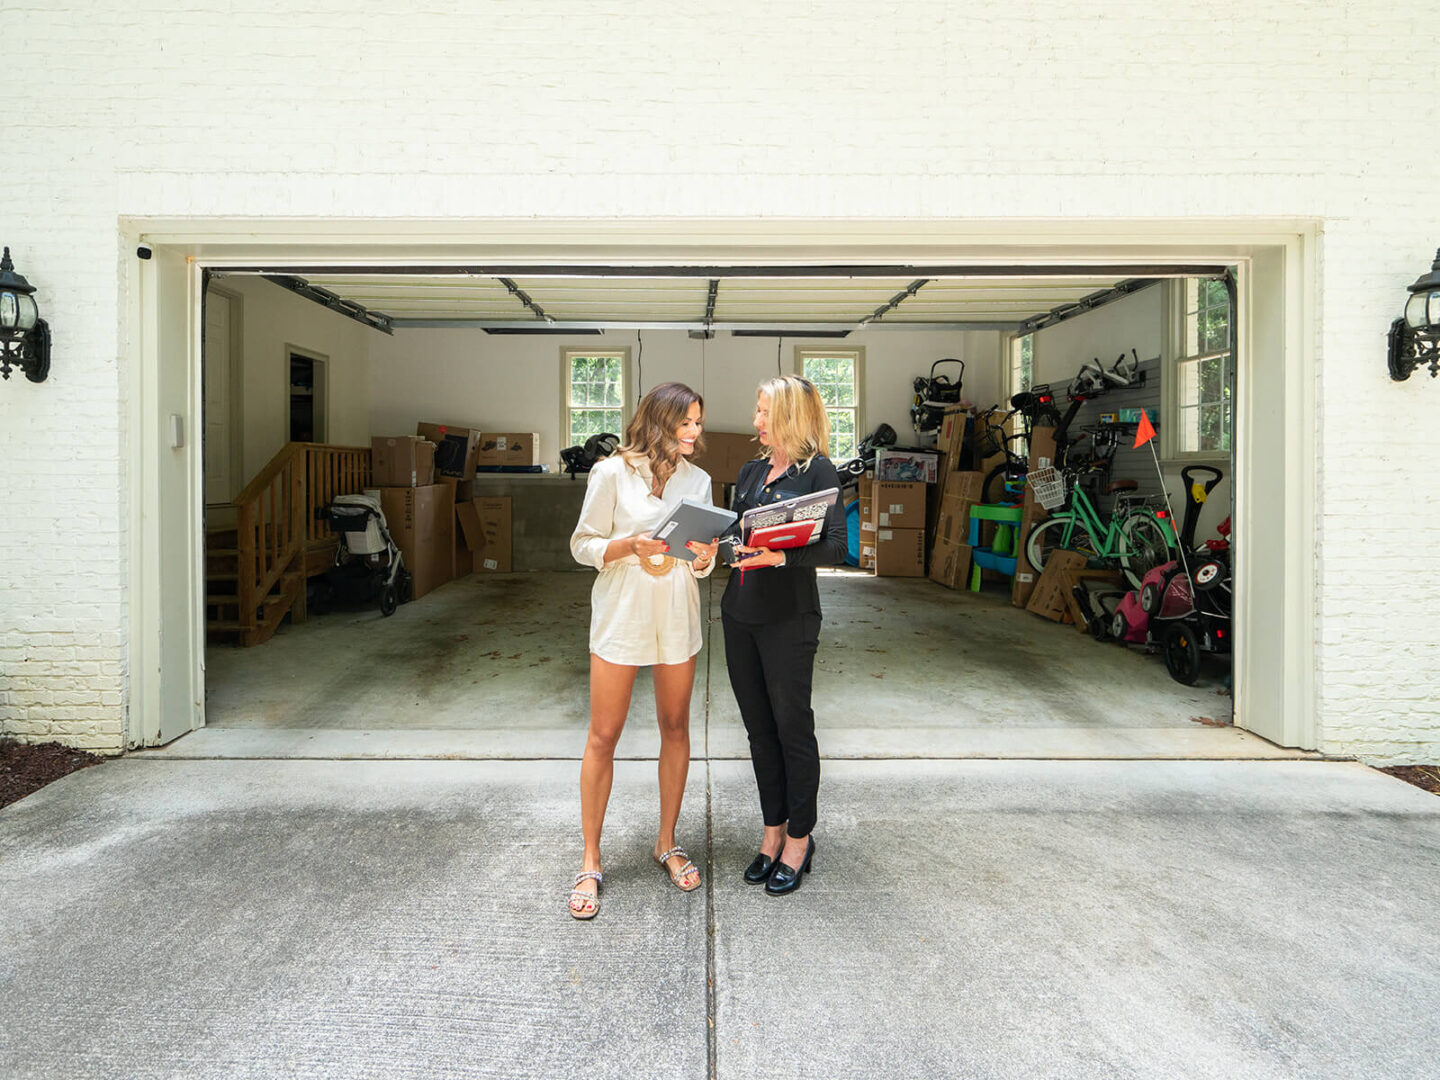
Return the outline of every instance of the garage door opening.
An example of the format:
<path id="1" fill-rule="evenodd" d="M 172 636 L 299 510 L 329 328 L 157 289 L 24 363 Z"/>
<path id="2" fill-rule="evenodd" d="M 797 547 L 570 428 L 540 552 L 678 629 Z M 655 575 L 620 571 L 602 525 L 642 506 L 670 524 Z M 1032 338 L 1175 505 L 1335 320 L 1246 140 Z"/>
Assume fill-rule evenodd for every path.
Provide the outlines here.
<path id="1" fill-rule="evenodd" d="M 1108 622 L 1127 580 L 1112 576 L 1127 499 L 1150 495 L 1172 527 L 1187 516 L 1181 470 L 1203 465 L 1219 474 L 1195 522 L 1194 541 L 1217 540 L 1226 517 L 1242 563 L 1246 518 L 1236 499 L 1265 484 L 1244 441 L 1255 337 L 1252 257 L 1077 265 L 1040 260 L 1020 266 L 797 264 L 780 267 L 688 263 L 447 266 L 351 259 L 346 266 L 278 261 L 210 266 L 210 290 L 242 313 L 226 335 L 231 436 L 205 422 L 205 462 L 243 459 L 230 484 L 238 496 L 289 449 L 296 463 L 253 511 L 211 500 L 194 534 L 206 577 L 207 645 L 197 698 L 213 731 L 391 733 L 387 744 L 427 755 L 458 739 L 469 752 L 507 756 L 578 756 L 585 727 L 585 644 L 590 574 L 573 566 L 567 547 L 585 480 L 563 476 L 559 450 L 622 423 L 642 390 L 668 378 L 693 384 L 706 397 L 717 485 L 732 479 L 722 436 L 745 436 L 757 382 L 776 371 L 802 371 L 823 386 L 843 460 L 885 424 L 901 447 L 942 450 L 917 508 L 897 503 L 882 543 L 918 537 L 918 567 L 838 568 L 821 581 L 827 620 L 817 672 L 816 707 L 828 752 L 844 756 L 1140 753 L 1178 737 L 1198 744 L 1232 723 L 1264 729 L 1232 708 L 1232 666 L 1208 655 L 1193 686 L 1176 681 L 1144 646 L 1101 643 L 1064 620 L 1084 611 Z M 373 489 L 370 438 L 413 436 L 426 424 L 505 435 L 521 456 L 455 479 L 442 500 L 449 534 L 432 538 L 432 580 L 388 618 L 365 598 L 347 605 L 326 594 L 324 569 L 334 560 L 333 537 L 313 519 L 316 503 Z M 1023 566 L 985 566 L 968 551 L 964 570 L 936 568 L 937 531 L 949 528 L 952 547 L 1009 555 L 1034 525 L 953 511 L 1023 501 L 1023 487 L 991 502 L 948 476 L 993 473 L 995 442 L 912 427 L 916 380 L 948 358 L 979 424 L 1026 457 L 1024 413 L 1007 416 L 1015 394 L 1049 389 L 1075 443 L 1053 461 L 1072 482 L 1062 513 L 1084 500 L 1092 537 L 1069 539 L 1085 599 L 1060 594 L 1039 614 L 1014 601 Z M 718 634 L 708 632 L 692 715 L 704 718 L 707 753 L 744 756 Z M 249 645 L 212 602 L 231 591 L 216 555 L 253 547 L 271 579 L 253 612 L 282 611 Z M 328 439 L 296 449 L 288 434 L 291 358 L 297 349 L 326 359 Z M 457 503 L 479 508 L 497 558 L 477 569 Z M 1069 408 L 1081 365 L 1098 366 L 1109 389 Z M 880 545 L 880 512 L 856 490 L 846 497 L 876 527 L 871 544 L 856 541 L 857 562 Z M 1245 593 L 1238 589 L 1230 639 L 1243 652 L 1247 638 Z M 630 753 L 645 756 L 653 738 L 638 715 Z M 205 335 L 201 385 L 210 409 L 211 339 Z M 302 535 L 298 560 L 279 551 L 284 530 Z M 1158 430 L 1155 444 L 1130 449 L 1144 422 Z M 253 540 L 223 532 L 246 513 Z M 1270 281 L 1261 305 L 1284 306 Z M 284 361 L 286 378 L 271 380 L 264 369 Z"/>

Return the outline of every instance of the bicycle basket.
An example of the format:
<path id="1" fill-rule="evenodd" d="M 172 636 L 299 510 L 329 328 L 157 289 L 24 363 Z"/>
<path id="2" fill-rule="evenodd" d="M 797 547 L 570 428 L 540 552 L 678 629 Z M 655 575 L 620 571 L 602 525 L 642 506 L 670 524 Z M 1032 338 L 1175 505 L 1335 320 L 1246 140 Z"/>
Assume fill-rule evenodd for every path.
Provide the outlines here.
<path id="1" fill-rule="evenodd" d="M 1057 510 L 1064 505 L 1066 498 L 1066 484 L 1064 475 L 1050 465 L 1027 472 L 1026 485 L 1034 494 L 1037 501 L 1048 510 Z"/>
<path id="2" fill-rule="evenodd" d="M 979 455 L 982 459 L 999 455 L 1005 452 L 1005 428 L 999 424 L 992 424 L 978 437 L 977 448 Z"/>

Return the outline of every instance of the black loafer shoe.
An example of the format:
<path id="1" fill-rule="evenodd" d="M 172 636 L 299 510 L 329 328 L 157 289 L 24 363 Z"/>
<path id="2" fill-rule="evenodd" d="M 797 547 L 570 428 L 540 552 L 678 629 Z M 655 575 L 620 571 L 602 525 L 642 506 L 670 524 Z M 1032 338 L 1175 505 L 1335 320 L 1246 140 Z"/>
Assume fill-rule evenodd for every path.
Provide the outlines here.
<path id="1" fill-rule="evenodd" d="M 769 878 L 775 865 L 774 859 L 770 856 L 759 852 L 744 872 L 744 879 L 747 883 L 758 884 L 766 882 Z"/>
<path id="2" fill-rule="evenodd" d="M 797 870 L 782 862 L 777 862 L 765 888 L 766 893 L 772 895 L 781 895 L 795 891 L 799 887 L 802 875 L 810 872 L 816 845 L 813 837 L 808 840 L 807 853 L 802 867 Z"/>

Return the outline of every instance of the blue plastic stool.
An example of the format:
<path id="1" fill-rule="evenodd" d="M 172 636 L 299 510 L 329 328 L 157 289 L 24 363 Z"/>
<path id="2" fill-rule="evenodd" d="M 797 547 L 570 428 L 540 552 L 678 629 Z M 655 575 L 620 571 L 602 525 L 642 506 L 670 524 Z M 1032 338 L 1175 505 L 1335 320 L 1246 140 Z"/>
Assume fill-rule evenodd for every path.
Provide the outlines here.
<path id="1" fill-rule="evenodd" d="M 978 504 L 970 508 L 968 541 L 973 550 L 969 587 L 971 591 L 979 591 L 982 569 L 995 570 L 1013 579 L 1015 575 L 1020 541 L 1019 532 L 1023 514 L 1023 507 L 998 504 Z M 995 539 L 990 547 L 979 546 L 982 521 L 993 521 L 997 526 Z"/>

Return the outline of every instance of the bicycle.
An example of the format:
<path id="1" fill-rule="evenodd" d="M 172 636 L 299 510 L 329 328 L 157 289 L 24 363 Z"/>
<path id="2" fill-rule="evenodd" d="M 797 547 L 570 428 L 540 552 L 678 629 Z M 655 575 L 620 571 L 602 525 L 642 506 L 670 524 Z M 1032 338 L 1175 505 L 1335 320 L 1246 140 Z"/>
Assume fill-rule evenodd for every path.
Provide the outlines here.
<path id="1" fill-rule="evenodd" d="M 1029 467 L 1030 433 L 1035 427 L 1059 425 L 1061 418 L 1053 403 L 1053 396 L 1048 385 L 1015 394 L 1010 400 L 1011 410 L 997 421 L 991 423 L 977 441 L 978 455 L 982 460 L 1003 453 L 1005 460 L 990 469 L 982 481 L 981 502 L 991 504 L 1023 498 L 1025 478 Z M 1010 435 L 1005 435 L 1005 427 L 1018 413 L 1025 421 L 1022 431 Z M 994 415 L 999 405 L 990 408 L 988 415 Z"/>
<path id="2" fill-rule="evenodd" d="M 1057 511 L 1051 518 L 1036 525 L 1026 539 L 1026 554 L 1032 566 L 1042 573 L 1049 556 L 1056 550 L 1072 550 L 1093 559 L 1116 563 L 1136 590 L 1147 572 L 1173 559 L 1171 552 L 1178 542 L 1167 512 L 1147 506 L 1144 497 L 1129 495 L 1123 485 L 1134 481 L 1121 481 L 1111 485 L 1108 493 L 1118 493 L 1117 506 L 1108 521 L 1103 519 L 1083 488 L 1075 484 L 1075 470 L 1056 471 L 1053 467 L 1032 471 L 1027 482 L 1042 506 Z"/>

